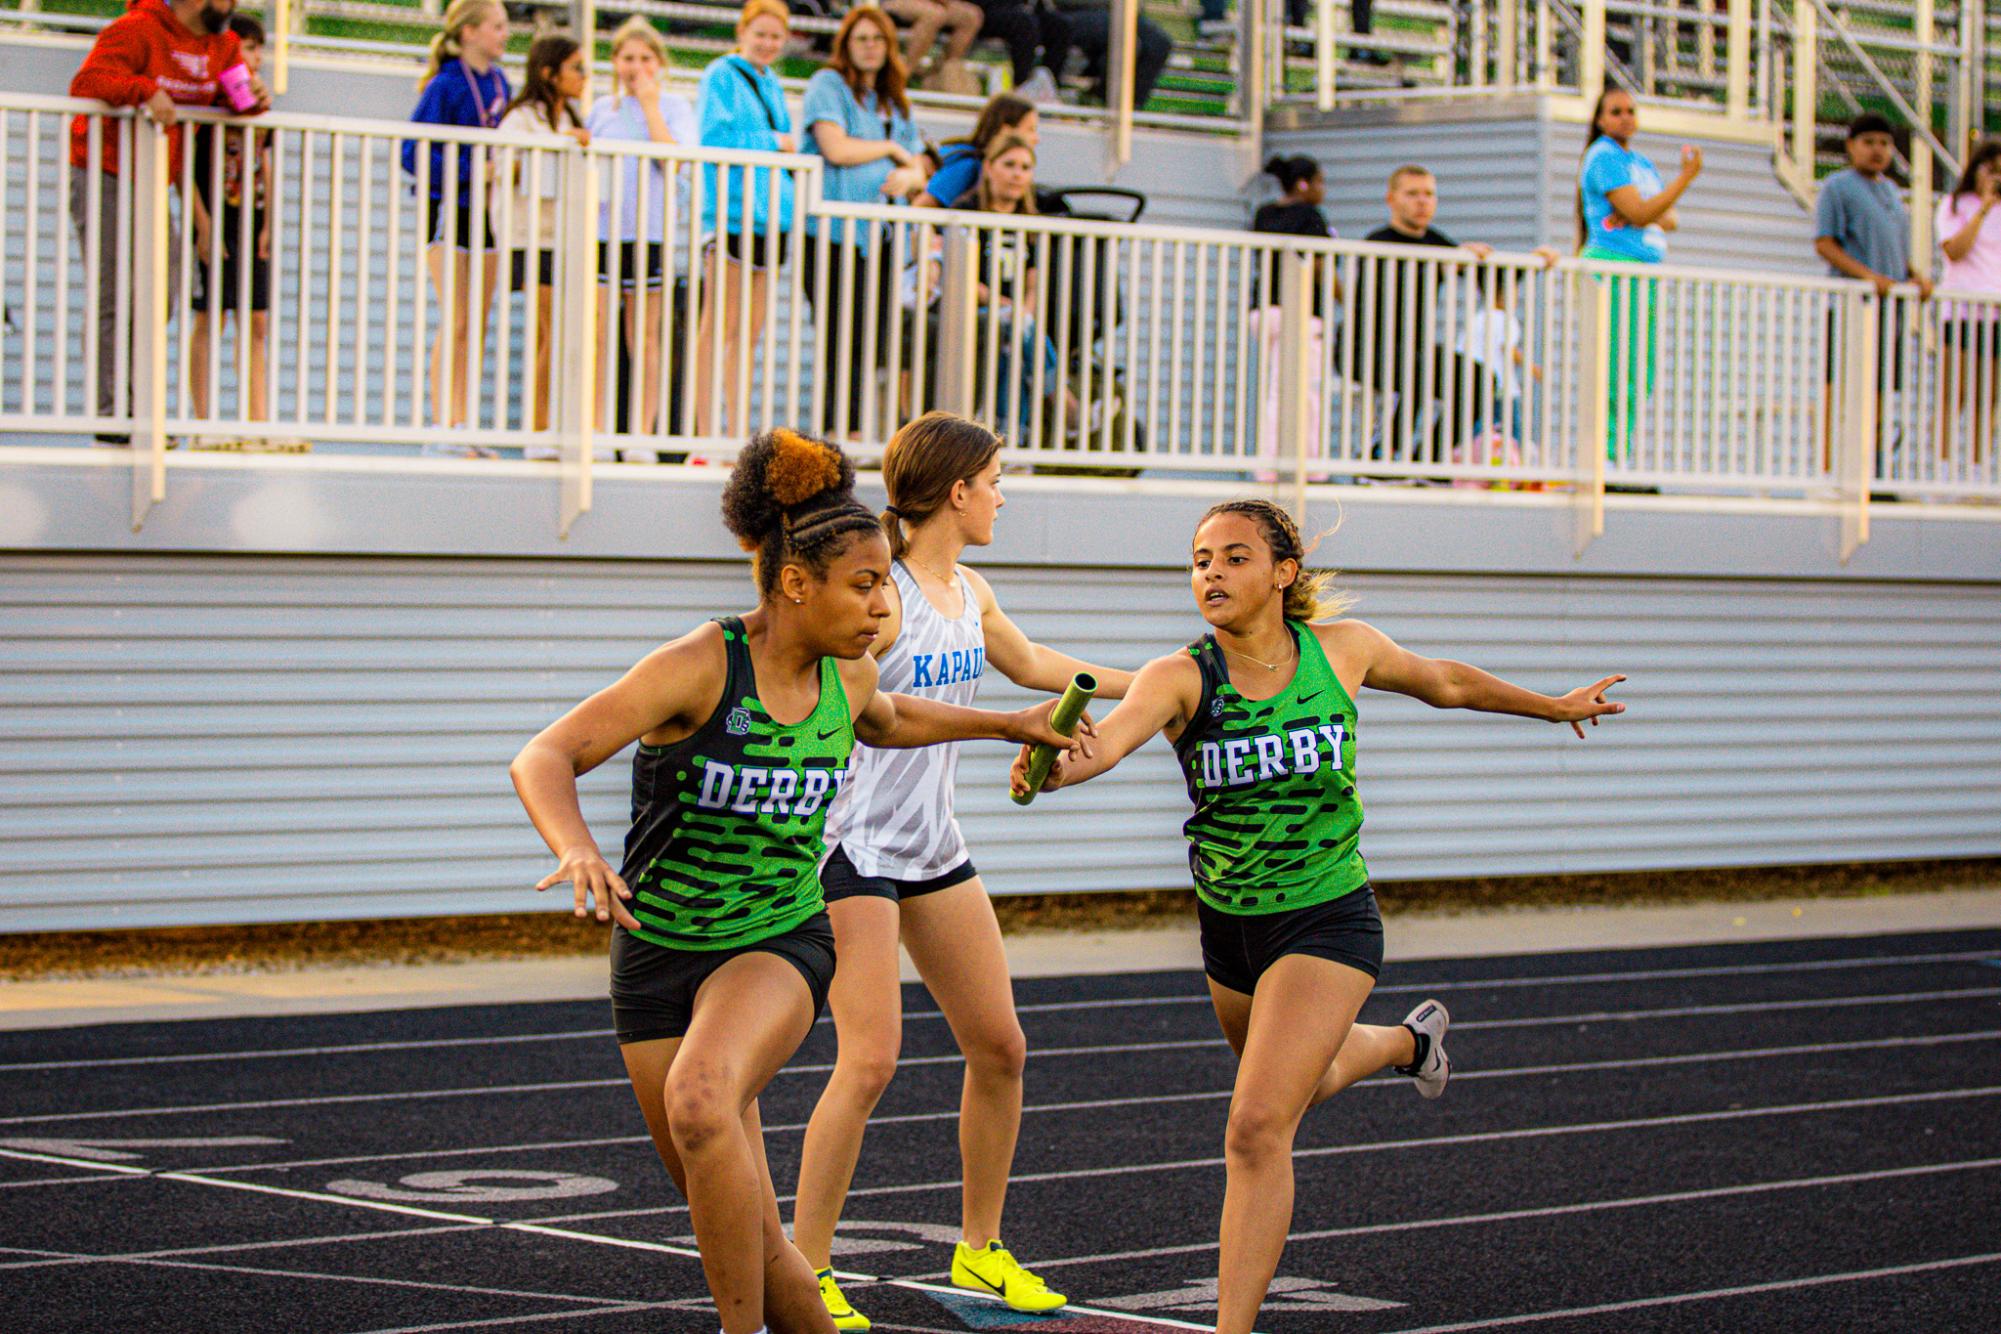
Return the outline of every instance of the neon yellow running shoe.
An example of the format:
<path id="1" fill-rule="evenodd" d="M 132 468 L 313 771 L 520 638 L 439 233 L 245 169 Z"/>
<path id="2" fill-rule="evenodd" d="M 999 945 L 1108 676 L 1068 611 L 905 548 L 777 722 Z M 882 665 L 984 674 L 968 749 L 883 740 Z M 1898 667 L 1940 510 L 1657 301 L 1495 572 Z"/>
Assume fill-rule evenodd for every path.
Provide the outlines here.
<path id="1" fill-rule="evenodd" d="M 960 1289 L 998 1296 L 1013 1310 L 1031 1313 L 1045 1313 L 1064 1307 L 1068 1297 L 1049 1290 L 1044 1281 L 1021 1266 L 999 1240 L 991 1240 L 984 1250 L 974 1250 L 961 1241 L 956 1247 L 951 1272 L 951 1283 Z"/>
<path id="2" fill-rule="evenodd" d="M 868 1331 L 871 1327 L 871 1322 L 851 1306 L 835 1280 L 832 1269 L 816 1270 L 821 1297 L 836 1329 L 846 1331 Z"/>

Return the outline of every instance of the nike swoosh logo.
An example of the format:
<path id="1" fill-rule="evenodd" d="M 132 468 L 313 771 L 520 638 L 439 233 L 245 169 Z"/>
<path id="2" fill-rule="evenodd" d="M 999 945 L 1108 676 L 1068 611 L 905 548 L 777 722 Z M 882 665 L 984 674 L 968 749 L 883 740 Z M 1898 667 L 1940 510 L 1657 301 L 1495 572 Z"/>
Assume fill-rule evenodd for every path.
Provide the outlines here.
<path id="1" fill-rule="evenodd" d="M 842 729 L 837 727 L 818 733 L 818 739 L 823 740 L 830 739 L 839 734 Z"/>
<path id="2" fill-rule="evenodd" d="M 965 1271 L 978 1282 L 998 1295 L 1005 1297 L 1005 1279 L 998 1285 L 993 1284 L 969 1268 Z"/>
<path id="3" fill-rule="evenodd" d="M 1312 700 L 1324 693 L 1324 687 L 1318 689 L 1310 694 L 1300 697 L 1299 702 L 1303 704 Z"/>

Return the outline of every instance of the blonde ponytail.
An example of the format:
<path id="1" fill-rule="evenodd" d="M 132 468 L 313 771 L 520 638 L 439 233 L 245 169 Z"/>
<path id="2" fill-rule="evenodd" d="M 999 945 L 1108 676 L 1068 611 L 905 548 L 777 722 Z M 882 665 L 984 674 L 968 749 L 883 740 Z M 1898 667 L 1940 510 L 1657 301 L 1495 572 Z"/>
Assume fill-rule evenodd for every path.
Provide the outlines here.
<path id="1" fill-rule="evenodd" d="M 463 52 L 462 37 L 464 29 L 482 21 L 494 10 L 505 11 L 498 0 L 454 0 L 444 14 L 441 29 L 429 43 L 429 63 L 417 86 L 420 92 L 436 77 L 446 60 L 459 58 Z"/>

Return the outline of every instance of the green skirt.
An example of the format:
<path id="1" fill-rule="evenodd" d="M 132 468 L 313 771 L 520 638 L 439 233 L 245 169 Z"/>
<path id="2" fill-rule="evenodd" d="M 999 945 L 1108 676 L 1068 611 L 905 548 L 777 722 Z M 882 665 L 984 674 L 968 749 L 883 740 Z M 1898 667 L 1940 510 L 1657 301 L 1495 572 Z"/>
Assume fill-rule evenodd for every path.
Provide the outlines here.
<path id="1" fill-rule="evenodd" d="M 1655 280 L 1619 276 L 1610 278 L 1609 393 L 1606 448 L 1608 461 L 1619 462 L 1622 450 L 1629 452 L 1635 424 L 1653 388 L 1655 361 Z M 1580 257 L 1645 267 L 1648 262 L 1598 247 L 1587 246 Z"/>

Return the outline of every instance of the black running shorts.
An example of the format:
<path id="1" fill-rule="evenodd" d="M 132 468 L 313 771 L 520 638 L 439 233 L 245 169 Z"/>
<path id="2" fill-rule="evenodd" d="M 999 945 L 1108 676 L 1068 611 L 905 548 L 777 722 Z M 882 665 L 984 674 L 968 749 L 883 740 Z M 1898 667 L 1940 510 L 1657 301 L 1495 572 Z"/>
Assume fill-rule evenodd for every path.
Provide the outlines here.
<path id="1" fill-rule="evenodd" d="M 798 970 L 810 990 L 815 1020 L 824 1009 L 835 966 L 834 937 L 829 919 L 822 911 L 788 932 L 740 947 L 715 950 L 684 950 L 662 947 L 636 937 L 622 927 L 614 928 L 611 947 L 611 994 L 617 1038 L 621 1044 L 684 1036 L 690 1024 L 696 992 L 711 975 L 737 956 L 760 952 L 778 955 Z"/>
<path id="2" fill-rule="evenodd" d="M 909 880 L 880 876 L 862 876 L 838 844 L 820 870 L 824 898 L 829 903 L 854 896 L 874 896 L 900 902 L 954 887 L 976 878 L 979 873 L 968 859 L 938 876 L 919 880 Z"/>
<path id="3" fill-rule="evenodd" d="M 1253 995 L 1259 977 L 1283 956 L 1301 954 L 1341 963 L 1378 978 L 1383 958 L 1383 926 L 1371 886 L 1366 884 L 1346 895 L 1324 903 L 1259 915 L 1229 914 L 1198 902 L 1201 947 L 1207 976 L 1226 989 Z"/>

